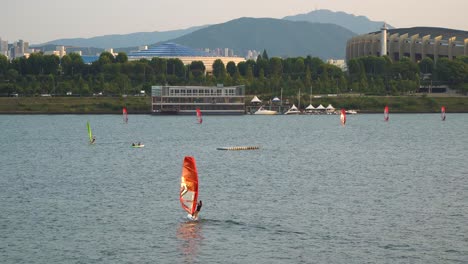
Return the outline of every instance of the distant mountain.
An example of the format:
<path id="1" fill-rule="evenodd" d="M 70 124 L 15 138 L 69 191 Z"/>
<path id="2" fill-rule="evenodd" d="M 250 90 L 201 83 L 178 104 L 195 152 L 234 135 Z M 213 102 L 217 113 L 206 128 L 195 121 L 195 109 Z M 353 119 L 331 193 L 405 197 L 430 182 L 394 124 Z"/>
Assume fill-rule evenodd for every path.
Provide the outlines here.
<path id="1" fill-rule="evenodd" d="M 379 31 L 382 26 L 384 22 L 382 21 L 370 21 L 367 17 L 363 16 L 357 16 L 349 14 L 342 12 L 335 12 L 328 10 L 323 9 L 313 11 L 306 14 L 299 14 L 297 15 L 284 17 L 283 19 L 293 21 L 306 21 L 314 23 L 330 23 L 338 25 L 348 29 L 357 34 L 363 34 L 371 32 Z M 388 29 L 393 27 L 387 24 Z"/>
<path id="2" fill-rule="evenodd" d="M 217 48 L 230 48 L 234 50 L 235 54 L 244 55 L 246 51 L 251 50 L 263 51 L 265 48 L 270 56 L 280 56 L 284 57 L 293 56 L 316 56 L 324 59 L 333 58 L 345 58 L 345 53 L 346 41 L 356 34 L 349 30 L 333 24 L 328 24 L 312 23 L 300 21 L 297 22 L 279 19 L 263 18 L 240 18 L 224 23 L 210 26 L 169 41 L 199 49 L 208 48 L 212 49 Z"/>
<path id="3" fill-rule="evenodd" d="M 109 48 L 135 47 L 168 40 L 187 34 L 205 27 L 207 26 L 199 26 L 186 29 L 158 32 L 159 31 L 151 32 L 142 32 L 119 35 L 107 35 L 88 38 L 81 38 L 59 39 L 33 46 L 43 46 L 51 44 L 55 45 L 59 45 L 81 47 L 92 47 L 104 49 Z"/>

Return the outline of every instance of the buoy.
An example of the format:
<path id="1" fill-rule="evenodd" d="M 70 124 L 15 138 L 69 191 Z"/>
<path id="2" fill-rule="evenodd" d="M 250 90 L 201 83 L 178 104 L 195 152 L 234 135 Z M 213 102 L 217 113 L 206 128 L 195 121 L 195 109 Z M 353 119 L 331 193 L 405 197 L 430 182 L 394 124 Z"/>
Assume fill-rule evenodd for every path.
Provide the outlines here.
<path id="1" fill-rule="evenodd" d="M 233 147 L 222 147 L 216 149 L 218 150 L 255 150 L 261 148 L 258 146 L 235 146 Z"/>

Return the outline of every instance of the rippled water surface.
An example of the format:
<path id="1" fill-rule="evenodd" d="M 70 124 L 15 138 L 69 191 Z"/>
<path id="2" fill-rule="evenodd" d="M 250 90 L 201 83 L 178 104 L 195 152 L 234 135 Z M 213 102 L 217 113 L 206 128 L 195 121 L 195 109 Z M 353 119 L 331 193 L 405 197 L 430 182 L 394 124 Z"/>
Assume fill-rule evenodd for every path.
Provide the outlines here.
<path id="1" fill-rule="evenodd" d="M 450 114 L 444 123 L 437 114 L 392 114 L 389 122 L 384 122 L 382 115 L 349 115 L 346 127 L 339 126 L 339 116 L 206 116 L 202 125 L 196 124 L 195 116 L 163 117 L 129 114 L 129 124 L 124 124 L 119 115 L 0 115 L 1 136 L 0 177 L 0 263 L 468 263 L 468 114 Z M 200 178 L 200 197 L 204 203 L 200 222 L 188 222 L 178 200 L 182 160 L 185 155 L 195 156 Z M 260 146 L 260 150 L 238 151 L 222 151 L 215 148 L 228 146 Z M 98 141 L 95 145 L 88 145 L 86 126 L 88 120 Z M 130 148 L 133 141 L 141 141 L 146 147 L 141 149 Z"/>

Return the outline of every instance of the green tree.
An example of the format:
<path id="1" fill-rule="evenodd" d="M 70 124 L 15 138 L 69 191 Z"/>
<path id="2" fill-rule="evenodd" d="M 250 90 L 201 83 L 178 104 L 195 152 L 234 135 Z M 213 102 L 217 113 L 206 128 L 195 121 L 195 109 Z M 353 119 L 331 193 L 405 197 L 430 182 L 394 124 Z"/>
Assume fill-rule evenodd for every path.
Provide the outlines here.
<path id="1" fill-rule="evenodd" d="M 227 73 L 232 77 L 234 77 L 234 76 L 238 71 L 236 65 L 233 61 L 231 61 L 227 63 L 226 68 Z"/>
<path id="2" fill-rule="evenodd" d="M 58 56 L 54 55 L 45 55 L 44 57 L 43 55 L 42 64 L 43 74 L 52 74 L 56 75 L 58 72 L 59 67 L 60 63 L 60 59 Z"/>
<path id="3" fill-rule="evenodd" d="M 124 63 L 128 62 L 128 58 L 127 54 L 123 52 L 119 52 L 115 59 L 116 62 L 119 63 Z"/>
<path id="4" fill-rule="evenodd" d="M 183 78 L 185 77 L 185 67 L 182 61 L 178 58 L 172 58 L 167 60 L 167 74 L 171 75 L 175 75 L 176 77 Z M 178 82 L 174 79 L 172 81 Z"/>
<path id="5" fill-rule="evenodd" d="M 421 73 L 426 74 L 433 74 L 434 62 L 431 58 L 427 57 L 423 59 L 419 62 L 419 69 Z"/>
<path id="6" fill-rule="evenodd" d="M 4 76 L 6 73 L 9 67 L 9 62 L 7 57 L 1 54 L 0 55 L 0 77 Z"/>
<path id="7" fill-rule="evenodd" d="M 441 58 L 437 61 L 435 70 L 439 80 L 445 81 L 451 84 L 460 84 L 465 80 L 468 73 L 467 64 L 466 64 L 459 60 L 450 60 L 447 58 Z"/>
<path id="8" fill-rule="evenodd" d="M 113 55 L 109 52 L 102 52 L 100 55 L 98 60 L 99 64 L 99 65 L 103 65 L 110 64 L 115 62 L 115 59 Z"/>
<path id="9" fill-rule="evenodd" d="M 266 49 L 265 48 L 262 54 L 262 59 L 266 60 L 267 62 L 269 59 Z"/>
<path id="10" fill-rule="evenodd" d="M 281 58 L 275 57 L 274 57 L 269 60 L 270 75 L 274 77 L 281 77 L 283 73 L 283 64 Z"/>
<path id="11" fill-rule="evenodd" d="M 220 80 L 224 80 L 226 74 L 226 70 L 224 64 L 221 59 L 216 59 L 218 60 L 215 60 L 212 67 L 213 67 L 213 74 L 216 78 L 216 79 Z"/>
<path id="12" fill-rule="evenodd" d="M 204 63 L 201 61 L 192 61 L 189 67 L 191 72 L 195 78 L 199 77 L 204 75 L 206 69 Z"/>

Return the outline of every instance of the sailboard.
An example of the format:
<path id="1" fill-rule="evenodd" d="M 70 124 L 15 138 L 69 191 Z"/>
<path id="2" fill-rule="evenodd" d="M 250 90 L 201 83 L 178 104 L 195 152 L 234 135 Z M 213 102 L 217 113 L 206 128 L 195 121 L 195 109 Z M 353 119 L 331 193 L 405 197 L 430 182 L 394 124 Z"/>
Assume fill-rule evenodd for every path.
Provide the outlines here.
<path id="1" fill-rule="evenodd" d="M 385 106 L 384 111 L 384 121 L 388 121 L 389 119 L 389 110 L 388 106 Z"/>
<path id="2" fill-rule="evenodd" d="M 197 205 L 198 195 L 198 188 L 199 184 L 198 179 L 198 174 L 194 157 L 190 156 L 186 156 L 184 159 L 182 169 L 181 177 L 180 198 L 180 202 L 183 209 L 191 216 L 195 213 Z"/>
<path id="3" fill-rule="evenodd" d="M 89 143 L 91 144 L 95 143 L 93 141 L 93 137 L 91 128 L 88 120 L 87 125 L 87 127 L 89 139 Z"/>
<path id="4" fill-rule="evenodd" d="M 202 115 L 202 114 L 199 108 L 196 109 L 197 123 L 201 124 L 203 122 Z"/>
<path id="5" fill-rule="evenodd" d="M 127 108 L 125 107 L 123 107 L 123 119 L 124 123 L 128 123 L 128 115 Z"/>
<path id="6" fill-rule="evenodd" d="M 340 117 L 341 125 L 344 126 L 345 126 L 346 122 L 346 113 L 345 109 L 342 108 L 341 111 Z"/>
<path id="7" fill-rule="evenodd" d="M 446 110 L 445 106 L 442 106 L 441 109 L 441 117 L 442 121 L 445 121 L 446 117 Z"/>

